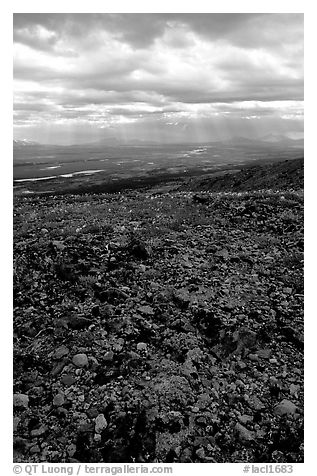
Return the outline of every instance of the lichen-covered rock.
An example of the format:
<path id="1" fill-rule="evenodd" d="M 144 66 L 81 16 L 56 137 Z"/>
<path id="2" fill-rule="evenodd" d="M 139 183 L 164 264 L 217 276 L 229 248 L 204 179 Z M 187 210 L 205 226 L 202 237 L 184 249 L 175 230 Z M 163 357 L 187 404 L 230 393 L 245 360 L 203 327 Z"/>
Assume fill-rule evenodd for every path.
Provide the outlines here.
<path id="1" fill-rule="evenodd" d="M 297 406 L 292 402 L 286 399 L 283 399 L 282 401 L 277 404 L 274 408 L 274 414 L 282 416 L 283 415 L 293 414 L 296 412 L 297 408 Z"/>

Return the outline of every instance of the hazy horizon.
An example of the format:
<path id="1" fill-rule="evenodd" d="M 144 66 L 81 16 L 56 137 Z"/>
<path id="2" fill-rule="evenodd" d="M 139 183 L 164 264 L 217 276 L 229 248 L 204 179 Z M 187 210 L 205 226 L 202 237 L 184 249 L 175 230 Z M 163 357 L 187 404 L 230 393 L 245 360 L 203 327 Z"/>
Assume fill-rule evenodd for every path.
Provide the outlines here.
<path id="1" fill-rule="evenodd" d="M 254 139 L 270 134 L 281 134 L 293 139 L 302 138 L 304 124 L 303 101 L 303 14 L 214 14 L 70 14 L 22 13 L 14 15 L 14 136 L 16 140 L 26 139 L 48 144 L 71 145 L 115 138 L 118 142 L 149 141 L 161 143 L 197 143 L 228 139 L 239 136 Z"/>

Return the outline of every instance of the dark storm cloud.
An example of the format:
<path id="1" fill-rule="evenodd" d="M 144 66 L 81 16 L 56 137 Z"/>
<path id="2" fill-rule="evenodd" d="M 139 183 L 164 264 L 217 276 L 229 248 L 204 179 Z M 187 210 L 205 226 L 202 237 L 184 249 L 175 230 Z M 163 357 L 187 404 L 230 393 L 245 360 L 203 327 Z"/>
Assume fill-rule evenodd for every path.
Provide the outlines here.
<path id="1" fill-rule="evenodd" d="M 157 37 L 161 35 L 167 25 L 165 16 L 158 14 L 66 14 L 14 14 L 14 40 L 26 44 L 33 47 L 37 46 L 39 50 L 44 49 L 54 51 L 59 38 L 64 39 L 71 38 L 75 41 L 81 41 L 83 46 L 93 48 L 94 42 L 98 41 L 96 32 L 101 31 L 106 31 L 111 33 L 118 39 L 122 40 L 136 47 L 143 47 L 147 46 Z M 38 38 L 33 38 L 40 29 L 44 28 L 53 35 L 43 42 Z"/>
<path id="2" fill-rule="evenodd" d="M 237 107 L 235 103 L 255 101 L 280 103 L 277 107 L 286 118 L 285 108 L 288 101 L 303 101 L 303 15 L 299 14 L 64 14 L 14 14 L 14 24 L 15 58 L 14 63 L 16 124 L 36 122 L 79 120 L 106 125 L 113 127 L 113 121 L 135 121 L 153 116 L 154 121 L 186 115 L 187 121 L 213 114 L 222 105 L 223 113 L 244 117 L 243 107 Z M 270 116 L 271 107 L 265 112 L 262 106 L 258 114 Z M 234 106 L 225 111 L 225 104 Z"/>
<path id="3" fill-rule="evenodd" d="M 94 37 L 96 31 L 104 30 L 114 34 L 116 38 L 124 41 L 138 48 L 148 47 L 150 43 L 163 34 L 165 30 L 173 29 L 175 26 L 184 25 L 189 29 L 212 40 L 225 40 L 248 47 L 273 45 L 277 43 L 288 43 L 293 41 L 295 34 L 299 40 L 303 35 L 303 14 L 242 14 L 218 13 L 210 14 L 198 13 L 192 14 L 188 13 L 182 14 L 96 14 L 14 14 L 14 27 L 15 40 L 33 46 L 37 45 L 39 49 L 53 49 L 57 42 L 59 37 L 65 37 L 79 39 Z M 53 33 L 43 42 L 33 36 L 41 26 Z"/>

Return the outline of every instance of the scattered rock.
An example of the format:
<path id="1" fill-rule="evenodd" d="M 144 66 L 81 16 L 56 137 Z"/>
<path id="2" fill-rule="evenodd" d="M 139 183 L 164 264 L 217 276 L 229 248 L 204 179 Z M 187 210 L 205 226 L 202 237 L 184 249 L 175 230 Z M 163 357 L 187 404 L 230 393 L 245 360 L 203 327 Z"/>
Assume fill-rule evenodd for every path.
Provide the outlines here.
<path id="1" fill-rule="evenodd" d="M 290 401 L 286 399 L 284 399 L 276 405 L 273 410 L 274 414 L 282 416 L 283 415 L 293 414 L 296 413 L 297 409 L 297 406 L 293 403 Z"/>
<path id="2" fill-rule="evenodd" d="M 65 403 L 65 399 L 63 394 L 60 393 L 56 395 L 53 400 L 53 405 L 57 407 L 59 407 L 61 406 Z"/>
<path id="3" fill-rule="evenodd" d="M 55 364 L 51 372 L 52 377 L 53 376 L 56 376 L 61 373 L 64 368 L 66 364 L 66 362 L 64 358 L 61 362 L 60 360 L 56 365 Z"/>
<path id="4" fill-rule="evenodd" d="M 64 346 L 66 345 L 61 345 L 63 346 L 58 347 L 55 351 L 53 355 L 53 358 L 57 360 L 59 360 L 65 356 L 68 355 L 69 351 L 68 347 Z"/>
<path id="5" fill-rule="evenodd" d="M 77 354 L 73 357 L 72 361 L 75 366 L 81 368 L 87 367 L 89 363 L 88 360 L 88 358 L 86 354 L 82 353 L 83 354 Z"/>
<path id="6" fill-rule="evenodd" d="M 200 460 L 204 460 L 206 455 L 205 454 L 205 450 L 202 446 L 200 449 L 199 447 L 196 451 L 196 455 Z"/>
<path id="7" fill-rule="evenodd" d="M 189 306 L 190 301 L 190 297 L 187 289 L 179 289 L 174 291 L 174 299 L 176 303 L 180 308 L 185 309 Z"/>
<path id="8" fill-rule="evenodd" d="M 258 411 L 264 410 L 266 407 L 264 403 L 256 396 L 255 395 L 251 395 L 248 400 L 248 403 L 251 409 Z"/>
<path id="9" fill-rule="evenodd" d="M 105 429 L 106 429 L 108 425 L 107 421 L 104 416 L 103 414 L 99 414 L 95 419 L 95 431 L 96 433 L 100 433 Z"/>
<path id="10" fill-rule="evenodd" d="M 291 384 L 289 388 L 290 395 L 291 395 L 296 397 L 298 394 L 299 389 L 300 391 L 300 387 L 299 385 Z"/>
<path id="11" fill-rule="evenodd" d="M 99 415 L 99 411 L 97 406 L 93 407 L 92 407 L 88 409 L 86 413 L 89 418 L 94 419 Z"/>
<path id="12" fill-rule="evenodd" d="M 241 424 L 244 425 L 253 421 L 253 417 L 249 415 L 242 415 L 238 416 L 238 419 Z"/>
<path id="13" fill-rule="evenodd" d="M 30 453 L 33 454 L 37 454 L 41 452 L 41 450 L 39 446 L 40 445 L 35 445 L 30 448 Z"/>
<path id="14" fill-rule="evenodd" d="M 106 352 L 103 356 L 103 361 L 108 362 L 112 362 L 114 358 L 114 353 L 113 351 L 110 351 Z"/>
<path id="15" fill-rule="evenodd" d="M 138 352 L 142 351 L 147 352 L 147 344 L 143 342 L 139 342 L 137 345 L 137 351 L 140 351 Z"/>
<path id="16" fill-rule="evenodd" d="M 257 351 L 257 356 L 258 354 L 259 358 L 265 359 L 269 359 L 271 355 L 271 349 L 265 348 L 263 349 L 261 349 Z"/>
<path id="17" fill-rule="evenodd" d="M 216 251 L 215 254 L 216 257 L 219 257 L 225 259 L 223 260 L 227 260 L 229 257 L 229 252 L 225 247 L 224 249 Z"/>
<path id="18" fill-rule="evenodd" d="M 31 431 L 30 433 L 32 437 L 38 437 L 42 436 L 48 431 L 48 427 L 45 425 L 41 425 L 40 427 Z"/>
<path id="19" fill-rule="evenodd" d="M 146 316 L 154 316 L 154 311 L 152 307 L 148 306 L 141 306 L 136 310 L 142 314 Z"/>
<path id="20" fill-rule="evenodd" d="M 107 464 L 127 462 L 228 462 L 264 460 L 302 462 L 303 385 L 302 364 L 302 264 L 303 256 L 301 192 L 286 191 L 273 193 L 259 190 L 240 194 L 205 191 L 210 206 L 193 206 L 191 191 L 132 191 L 117 194 L 103 194 L 23 196 L 16 199 L 15 233 L 18 239 L 14 245 L 15 260 L 14 291 L 14 392 L 29 397 L 29 403 L 14 407 L 14 457 L 16 462 L 82 462 L 101 461 Z M 295 413 L 286 413 L 280 402 L 285 397 L 297 404 Z M 50 237 L 38 232 L 49 223 Z M 233 181 L 237 174 L 227 174 L 226 181 Z M 31 188 L 45 186 L 44 182 L 31 184 Z M 174 182 L 169 188 L 187 187 Z M 222 174 L 212 179 L 219 184 Z"/>
<path id="21" fill-rule="evenodd" d="M 22 394 L 14 394 L 13 397 L 13 406 L 17 408 L 23 409 L 27 409 L 29 404 L 29 399 L 28 395 Z"/>
<path id="22" fill-rule="evenodd" d="M 249 442 L 254 440 L 255 439 L 255 435 L 254 432 L 249 430 L 239 423 L 238 422 L 235 426 L 235 431 L 239 440 L 243 443 Z"/>
<path id="23" fill-rule="evenodd" d="M 21 420 L 22 419 L 18 417 L 14 417 L 13 420 L 13 431 L 16 432 L 18 428 L 19 424 Z"/>
<path id="24" fill-rule="evenodd" d="M 65 249 L 65 246 L 63 242 L 62 241 L 54 240 L 52 242 L 52 246 L 56 248 L 57 250 L 62 251 Z"/>
<path id="25" fill-rule="evenodd" d="M 284 287 L 286 288 L 283 288 L 283 292 L 286 294 L 292 294 L 292 288 L 288 287 Z"/>
<path id="26" fill-rule="evenodd" d="M 70 386 L 75 384 L 76 380 L 74 376 L 69 374 L 66 374 L 61 377 L 61 383 L 65 385 L 66 386 Z"/>
<path id="27" fill-rule="evenodd" d="M 112 347 L 115 352 L 121 352 L 123 348 L 124 344 L 124 339 L 120 338 L 113 344 L 113 346 Z"/>
<path id="28" fill-rule="evenodd" d="M 72 443 L 73 444 L 70 444 L 67 448 L 67 453 L 69 457 L 73 457 L 75 454 L 77 449 L 76 445 Z"/>

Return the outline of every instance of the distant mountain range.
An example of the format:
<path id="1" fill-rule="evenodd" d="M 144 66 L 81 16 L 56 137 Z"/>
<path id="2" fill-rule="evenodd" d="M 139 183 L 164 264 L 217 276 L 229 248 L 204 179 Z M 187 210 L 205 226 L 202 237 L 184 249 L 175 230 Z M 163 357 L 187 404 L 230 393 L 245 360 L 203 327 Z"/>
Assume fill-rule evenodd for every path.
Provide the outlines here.
<path id="1" fill-rule="evenodd" d="M 41 145 L 41 144 L 35 141 L 25 140 L 27 139 L 23 139 L 21 140 L 13 140 L 13 146 L 16 147 L 23 147 L 32 146 Z"/>
<path id="2" fill-rule="evenodd" d="M 179 145 L 181 144 L 167 143 L 161 143 L 152 141 L 138 140 L 132 140 L 128 142 L 120 142 L 116 137 L 110 137 L 93 142 L 81 144 L 66 145 L 42 144 L 38 142 L 24 139 L 22 140 L 13 140 L 13 146 L 14 150 L 19 150 L 27 148 L 61 148 L 78 147 L 82 148 L 101 147 L 139 146 L 168 146 Z M 256 139 L 252 139 L 244 137 L 235 137 L 220 141 L 218 140 L 199 143 L 199 145 L 204 145 L 211 144 L 220 145 L 220 144 L 236 146 L 282 146 L 303 148 L 304 144 L 304 139 L 293 139 L 285 135 L 271 133 Z M 187 143 L 183 145 L 198 145 L 198 143 Z"/>
<path id="3" fill-rule="evenodd" d="M 281 143 L 300 144 L 304 144 L 304 139 L 294 139 L 289 137 L 285 135 L 271 133 L 261 137 L 261 141 L 272 143 Z"/>
<path id="4" fill-rule="evenodd" d="M 293 139 L 285 135 L 271 133 L 266 135 L 259 138 L 253 139 L 238 136 L 225 140 L 221 141 L 217 141 L 218 144 L 222 143 L 226 144 L 239 145 L 272 145 L 276 144 L 277 145 L 300 146 L 304 145 L 304 139 Z"/>

